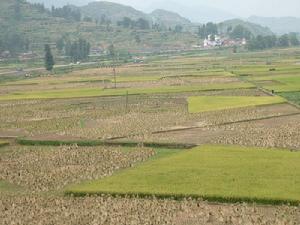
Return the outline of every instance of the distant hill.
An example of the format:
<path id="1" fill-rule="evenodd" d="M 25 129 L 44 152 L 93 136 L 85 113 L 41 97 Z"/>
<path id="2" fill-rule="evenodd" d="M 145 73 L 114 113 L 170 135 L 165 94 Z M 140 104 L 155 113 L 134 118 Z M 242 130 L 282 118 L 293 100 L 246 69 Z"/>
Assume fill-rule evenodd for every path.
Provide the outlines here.
<path id="1" fill-rule="evenodd" d="M 156 23 L 167 26 L 171 27 L 175 27 L 176 25 L 187 26 L 191 26 L 192 24 L 189 20 L 176 13 L 161 9 L 156 9 L 158 10 L 154 10 L 150 15 L 151 16 L 154 23 Z"/>
<path id="2" fill-rule="evenodd" d="M 211 7 L 201 4 L 194 0 L 186 0 L 182 2 L 171 0 L 165 0 L 163 1 L 159 0 L 149 3 L 146 1 L 135 0 L 134 5 L 143 10 L 143 12 L 151 12 L 157 9 L 163 9 L 169 11 L 175 12 L 195 23 L 218 22 L 238 17 L 231 13 L 215 8 Z M 77 6 L 83 6 L 96 0 L 27 0 L 30 2 L 35 2 L 44 3 L 46 7 L 50 7 L 53 5 L 57 7 L 61 7 L 65 5 L 70 4 Z"/>
<path id="3" fill-rule="evenodd" d="M 193 24 L 187 19 L 176 13 L 169 11 L 161 9 L 154 10 L 151 14 L 147 14 L 141 11 L 137 10 L 132 7 L 116 3 L 101 1 L 97 2 L 92 2 L 85 6 L 79 7 L 78 8 L 82 12 L 83 16 L 87 16 L 100 21 L 103 17 L 115 23 L 122 20 L 125 16 L 133 20 L 137 20 L 142 18 L 148 21 L 152 24 L 158 24 L 163 26 L 167 28 L 169 27 L 173 28 L 177 25 L 180 25 L 184 27 L 191 27 Z"/>
<path id="4" fill-rule="evenodd" d="M 45 5 L 45 7 L 47 7 L 49 8 L 53 6 L 58 7 L 62 7 L 66 5 L 71 4 L 77 6 L 81 6 L 85 5 L 89 2 L 91 2 L 94 0 L 28 0 L 28 2 L 33 3 L 41 3 Z"/>
<path id="5" fill-rule="evenodd" d="M 152 11 L 158 8 L 160 9 L 164 9 L 166 10 L 175 12 L 195 23 L 196 23 L 219 22 L 237 17 L 237 16 L 223 10 L 222 10 L 204 5 L 194 0 L 176 1 L 172 0 L 168 0 L 160 1 L 162 0 L 157 0 L 149 6 L 147 7 L 147 11 Z"/>
<path id="6" fill-rule="evenodd" d="M 273 33 L 268 27 L 264 27 L 260 25 L 253 23 L 241 20 L 242 19 L 231 19 L 233 20 L 228 20 L 218 24 L 219 30 L 225 32 L 226 34 L 227 29 L 230 27 L 234 28 L 235 27 L 238 25 L 241 25 L 246 28 L 255 36 L 260 35 L 265 36 L 269 35 L 273 35 Z"/>
<path id="7" fill-rule="evenodd" d="M 146 19 L 150 21 L 151 17 L 144 13 L 133 8 L 134 7 L 126 6 L 121 4 L 103 1 L 98 1 L 100 2 L 92 2 L 85 6 L 80 7 L 80 9 L 83 15 L 86 16 L 99 20 L 104 16 L 105 18 L 110 20 L 114 23 L 123 20 L 124 17 L 128 17 L 134 20 L 138 20 L 140 18 Z"/>
<path id="8" fill-rule="evenodd" d="M 248 21 L 259 24 L 263 26 L 266 26 L 270 28 L 274 33 L 279 34 L 283 34 L 287 33 L 294 32 L 300 33 L 300 18 L 292 17 L 280 17 L 276 18 L 272 17 L 263 17 L 253 16 L 248 18 Z"/>

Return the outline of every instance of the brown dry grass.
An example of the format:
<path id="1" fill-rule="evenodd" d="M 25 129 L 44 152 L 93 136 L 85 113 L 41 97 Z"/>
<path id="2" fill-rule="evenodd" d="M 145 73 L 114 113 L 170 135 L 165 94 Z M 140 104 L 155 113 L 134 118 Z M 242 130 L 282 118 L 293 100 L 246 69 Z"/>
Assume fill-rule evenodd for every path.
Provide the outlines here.
<path id="1" fill-rule="evenodd" d="M 123 168 L 130 167 L 136 163 L 144 161 L 155 154 L 153 150 L 149 149 L 134 149 L 128 152 L 124 152 L 121 148 L 111 147 L 82 147 L 72 146 L 68 147 L 64 146 L 58 147 L 22 147 L 16 146 L 6 148 L 5 152 L 0 154 L 0 180 L 5 180 L 12 184 L 23 187 L 30 192 L 36 192 L 62 189 L 65 185 L 79 182 L 83 180 L 87 180 L 98 179 L 112 174 L 117 170 Z"/>
<path id="2" fill-rule="evenodd" d="M 0 218 L 1 224 L 8 225 L 8 224 L 31 225 L 39 224 L 48 225 L 53 224 L 76 225 L 114 225 L 118 224 L 123 225 L 159 225 L 163 224 L 174 225 L 249 225 L 295 225 L 300 223 L 300 208 L 280 206 L 274 207 L 236 204 L 216 205 L 194 200 L 187 200 L 178 202 L 170 200 L 156 200 L 103 197 L 70 198 L 56 197 L 46 197 L 28 196 L 10 197 L 0 196 Z"/>

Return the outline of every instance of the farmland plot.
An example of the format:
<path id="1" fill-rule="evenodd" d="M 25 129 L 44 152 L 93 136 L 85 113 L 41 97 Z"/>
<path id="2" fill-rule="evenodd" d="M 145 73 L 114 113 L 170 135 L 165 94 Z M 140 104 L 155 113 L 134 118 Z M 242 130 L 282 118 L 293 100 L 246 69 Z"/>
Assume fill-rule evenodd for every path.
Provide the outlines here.
<path id="1" fill-rule="evenodd" d="M 196 113 L 208 111 L 225 110 L 223 109 L 239 108 L 253 106 L 270 105 L 275 104 L 284 103 L 286 100 L 280 97 L 236 97 L 220 96 L 208 97 L 210 96 L 201 97 L 197 96 L 199 97 L 190 97 L 188 100 L 189 108 L 189 112 L 192 113 Z"/>
<path id="2" fill-rule="evenodd" d="M 285 206 L 262 206 L 255 203 L 295 203 L 299 201 L 299 176 L 300 124 L 299 109 L 282 98 L 298 103 L 298 94 L 292 86 L 298 87 L 299 63 L 298 49 L 278 50 L 274 49 L 263 52 L 241 52 L 233 55 L 229 50 L 208 51 L 181 56 L 157 57 L 157 61 L 147 61 L 143 64 L 122 65 L 116 69 L 116 89 L 112 68 L 96 68 L 38 77 L 26 78 L 11 82 L 0 81 L 0 137 L 20 137 L 34 144 L 68 144 L 72 146 L 23 146 L 24 142 L 11 140 L 11 146 L 0 147 L 0 224 L 95 224 L 165 224 L 299 224 L 300 212 L 299 207 Z M 81 197 L 63 196 L 67 186 L 69 191 L 82 195 L 90 192 L 132 194 L 131 198 L 108 195 Z M 181 201 L 150 198 L 140 199 L 135 196 L 143 193 L 165 197 L 187 197 Z M 192 145 L 212 144 L 189 150 L 170 149 L 173 143 Z M 266 89 L 276 86 L 286 87 L 288 92 L 275 92 L 278 96 L 271 97 Z M 118 144 L 138 143 L 136 147 L 101 146 L 106 140 L 108 144 Z M 187 99 L 197 99 L 194 105 L 196 113 L 190 113 Z M 221 204 L 220 201 L 247 201 L 255 204 Z M 77 147 L 81 144 L 101 143 L 99 147 Z M 200 196 L 219 203 L 217 204 L 191 198 Z M 156 149 L 158 144 L 165 144 L 169 149 Z M 152 148 L 142 146 L 149 142 Z M 236 146 L 222 146 L 228 144 Z"/>
<path id="3" fill-rule="evenodd" d="M 0 219 L 5 224 L 37 224 L 37 222 L 47 225 L 54 224 L 74 225 L 79 223 L 84 224 L 92 224 L 96 221 L 100 224 L 114 225 L 119 224 L 129 225 L 136 224 L 168 224 L 172 225 L 193 224 L 218 224 L 222 225 L 229 224 L 235 225 L 244 224 L 285 224 L 300 223 L 300 212 L 299 208 L 280 206 L 273 207 L 242 204 L 212 204 L 199 200 L 186 200 L 182 201 L 147 199 L 141 199 L 113 197 L 91 197 L 78 198 L 54 196 L 19 196 L 9 197 L 0 195 L 0 212 L 2 212 Z"/>
<path id="4" fill-rule="evenodd" d="M 24 188 L 31 192 L 38 192 L 52 190 L 59 190 L 67 184 L 84 180 L 99 178 L 111 175 L 113 172 L 121 168 L 129 167 L 138 162 L 144 161 L 155 154 L 151 149 L 133 149 L 127 152 L 120 148 L 99 147 L 87 148 L 74 146 L 66 147 L 63 146 L 54 148 L 46 147 L 7 147 L 8 149 L 0 155 L 0 180 L 8 181 L 10 183 Z"/>
<path id="5" fill-rule="evenodd" d="M 157 160 L 148 162 L 133 169 L 123 171 L 111 177 L 103 179 L 69 187 L 66 191 L 77 195 L 109 193 L 112 194 L 129 194 L 167 196 L 187 197 L 191 196 L 224 201 L 239 201 L 284 202 L 300 202 L 300 152 L 293 153 L 281 150 L 254 149 L 235 146 L 212 146 L 208 145 L 189 150 L 167 157 Z"/>

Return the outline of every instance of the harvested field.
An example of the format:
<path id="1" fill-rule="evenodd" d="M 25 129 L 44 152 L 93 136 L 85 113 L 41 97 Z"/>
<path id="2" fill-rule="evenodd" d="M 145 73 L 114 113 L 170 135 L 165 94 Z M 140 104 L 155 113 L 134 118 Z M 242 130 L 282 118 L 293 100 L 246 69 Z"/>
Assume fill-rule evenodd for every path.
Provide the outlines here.
<path id="1" fill-rule="evenodd" d="M 231 135 L 223 135 L 219 137 L 216 141 L 217 143 L 230 144 L 236 144 L 252 146 L 271 147 L 280 147 L 298 150 L 300 150 L 300 115 L 295 115 L 297 116 L 282 117 L 263 120 L 255 122 L 244 123 L 232 125 L 225 126 L 221 129 L 235 131 L 235 133 Z"/>
<path id="2" fill-rule="evenodd" d="M 300 118 L 299 114 L 294 116 L 286 116 L 257 120 L 247 122 L 239 122 L 226 125 L 219 125 L 203 128 L 198 128 L 162 133 L 154 134 L 148 137 L 148 141 L 156 140 L 162 142 L 177 142 L 182 143 L 205 144 L 230 144 L 246 146 L 269 147 L 287 148 L 289 149 L 300 150 Z M 142 140 L 142 137 L 136 137 L 137 140 Z"/>
<path id="3" fill-rule="evenodd" d="M 243 130 L 241 129 L 239 133 L 234 129 L 229 129 L 236 124 L 253 124 L 254 130 L 255 128 L 256 121 L 263 120 L 269 121 L 276 120 L 279 116 L 278 120 L 283 121 L 290 121 L 289 125 L 297 131 L 298 127 L 297 116 L 300 112 L 297 108 L 287 104 L 280 104 L 276 105 L 272 105 L 259 107 L 251 107 L 247 108 L 226 110 L 196 114 L 191 114 L 193 119 L 188 122 L 182 124 L 182 126 L 175 126 L 165 130 L 165 132 L 158 132 L 154 134 L 149 134 L 145 136 L 139 135 L 130 137 L 135 140 L 144 141 L 172 142 L 200 144 L 213 143 L 217 143 L 218 139 L 224 136 L 229 136 L 235 132 L 237 136 Z M 281 140 L 284 144 L 279 147 L 285 146 L 284 143 L 288 143 L 290 139 L 285 140 Z M 274 133 L 277 134 L 281 133 L 283 128 L 282 128 Z M 266 144 L 260 147 L 268 147 L 268 145 Z M 295 123 L 292 122 L 294 117 L 296 121 Z M 227 129 L 223 129 L 223 127 L 231 127 Z M 298 143 L 297 139 L 293 142 Z M 273 145 L 269 147 L 277 147 Z M 241 145 L 242 143 L 236 143 Z M 181 131 L 180 127 L 183 128 Z"/>
<path id="4" fill-rule="evenodd" d="M 20 186 L 31 192 L 36 192 L 52 190 L 59 190 L 68 184 L 84 180 L 97 179 L 107 176 L 122 168 L 129 167 L 136 163 L 144 161 L 155 154 L 153 150 L 149 149 L 136 149 L 126 152 L 122 148 L 102 147 L 92 147 L 94 148 L 72 146 L 68 147 L 64 146 L 60 147 L 17 147 L 7 147 L 4 152 L 0 154 L 0 180 L 5 180 L 12 184 Z"/>
<path id="5" fill-rule="evenodd" d="M 299 112 L 297 108 L 284 104 L 270 106 L 256 107 L 249 107 L 241 109 L 234 109 L 222 111 L 193 114 L 188 113 L 188 107 L 186 101 L 186 95 L 165 96 L 164 95 L 147 97 L 139 96 L 130 96 L 126 109 L 126 99 L 120 97 L 100 99 L 82 99 L 41 101 L 43 100 L 12 102 L 2 103 L 0 109 L 1 113 L 2 131 L 3 135 L 14 133 L 21 136 L 36 136 L 41 137 L 58 136 L 77 137 L 81 139 L 103 139 L 111 137 L 133 136 L 139 134 L 147 138 L 152 132 L 166 130 L 181 126 L 187 127 L 192 126 L 199 126 L 224 123 L 250 119 L 264 118 L 266 117 L 291 114 Z M 239 95 L 243 93 L 247 95 L 253 92 L 233 91 L 232 95 Z M 224 94 L 230 92 L 210 92 L 205 95 L 215 95 L 220 93 Z M 23 132 L 16 132 L 21 129 Z"/>
<path id="6" fill-rule="evenodd" d="M 39 224 L 47 225 L 56 224 L 72 225 L 77 224 L 100 224 L 113 225 L 120 224 L 124 225 L 141 224 L 149 225 L 152 224 L 158 225 L 162 224 L 171 225 L 181 225 L 185 224 L 194 225 L 201 225 L 214 224 L 223 225 L 230 224 L 234 225 L 247 224 L 260 224 L 264 225 L 271 224 L 281 224 L 292 225 L 300 223 L 300 209 L 296 207 L 280 206 L 261 206 L 242 204 L 209 204 L 203 201 L 189 200 L 180 201 L 164 200 L 133 199 L 108 197 L 88 197 L 80 198 L 58 197 L 18 196 L 14 197 L 0 196 L 0 220 L 4 224 L 34 225 Z"/>

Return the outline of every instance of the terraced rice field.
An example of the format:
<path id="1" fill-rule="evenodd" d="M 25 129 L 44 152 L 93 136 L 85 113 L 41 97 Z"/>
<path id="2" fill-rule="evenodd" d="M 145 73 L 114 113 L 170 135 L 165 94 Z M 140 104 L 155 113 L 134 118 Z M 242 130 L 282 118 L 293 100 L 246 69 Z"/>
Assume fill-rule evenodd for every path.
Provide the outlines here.
<path id="1" fill-rule="evenodd" d="M 120 195 L 153 195 L 171 197 L 187 197 L 191 196 L 224 201 L 239 200 L 243 201 L 280 202 L 300 202 L 300 185 L 298 181 L 300 180 L 300 153 L 296 152 L 295 153 L 282 150 L 274 150 L 251 148 L 246 148 L 238 146 L 212 146 L 208 145 L 188 150 L 159 160 L 151 161 L 135 168 L 126 170 L 108 178 L 83 184 L 68 188 L 67 192 L 77 195 L 94 194 L 104 194 L 106 193 Z"/>
<path id="2" fill-rule="evenodd" d="M 276 92 L 293 92 L 300 91 L 300 71 L 298 75 L 278 75 L 263 77 L 257 77 L 253 78 L 253 80 L 261 82 L 263 87 L 269 90 L 273 90 Z"/>
<path id="3" fill-rule="evenodd" d="M 143 88 L 111 89 L 74 89 L 56 90 L 50 91 L 28 92 L 17 92 L 6 95 L 0 96 L 0 100 L 11 100 L 34 99 L 48 99 L 69 98 L 92 97 L 118 96 L 123 96 L 127 94 L 133 95 L 150 94 L 174 93 L 187 92 L 204 91 L 217 90 L 236 89 L 249 88 L 253 88 L 255 87 L 251 84 L 239 82 L 235 82 L 237 83 L 223 84 L 195 85 L 185 86 L 164 86 L 156 88 Z"/>
<path id="4" fill-rule="evenodd" d="M 237 96 L 199 96 L 195 97 L 190 97 L 188 98 L 189 110 L 190 113 L 195 113 L 211 111 L 223 110 L 227 109 L 247 107 L 254 106 L 270 105 L 283 103 L 287 101 L 283 98 L 279 97 L 257 97 Z"/>
<path id="5" fill-rule="evenodd" d="M 0 224 L 113 224 L 179 224 L 300 224 L 299 185 L 300 115 L 298 81 L 299 73 L 299 49 L 276 49 L 260 52 L 241 52 L 233 55 L 230 49 L 221 50 L 181 53 L 150 58 L 143 64 L 125 64 L 116 68 L 116 84 L 112 68 L 94 68 L 70 71 L 64 74 L 30 77 L 20 77 L 15 81 L 6 82 L 0 79 L 0 137 L 11 144 L 0 147 Z M 100 195 L 78 197 L 64 194 L 71 191 L 78 195 L 95 193 Z M 192 149 L 181 149 L 188 146 L 199 146 Z M 152 198 L 153 194 L 162 198 Z M 276 93 L 271 96 L 272 89 Z M 289 201 L 292 205 L 284 204 Z"/>

